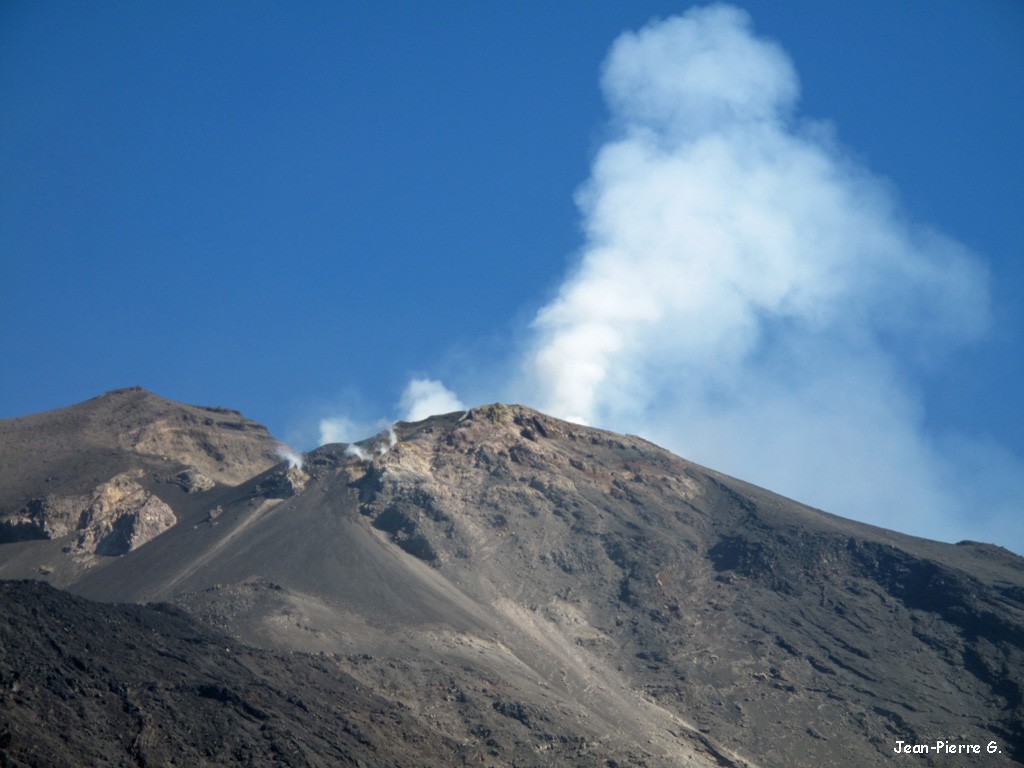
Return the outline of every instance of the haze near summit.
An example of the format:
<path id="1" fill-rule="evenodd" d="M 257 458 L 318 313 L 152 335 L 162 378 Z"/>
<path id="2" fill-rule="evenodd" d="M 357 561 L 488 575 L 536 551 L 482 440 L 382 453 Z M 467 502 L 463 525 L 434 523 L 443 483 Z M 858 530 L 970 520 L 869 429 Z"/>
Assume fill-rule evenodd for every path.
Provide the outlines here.
<path id="1" fill-rule="evenodd" d="M 610 137 L 597 152 L 590 177 L 576 195 L 587 239 L 575 267 L 530 325 L 519 378 L 501 399 L 528 402 L 556 416 L 646 437 L 692 459 L 836 513 L 938 539 L 990 539 L 1024 551 L 1024 535 L 1018 534 L 1024 477 L 1021 460 L 1000 447 L 963 435 L 928 435 L 915 379 L 921 368 L 985 333 L 991 321 L 987 269 L 978 256 L 950 236 L 908 220 L 888 182 L 867 169 L 834 140 L 831 125 L 798 116 L 799 81 L 791 59 L 777 43 L 758 37 L 746 12 L 717 4 L 653 23 L 617 38 L 604 64 L 600 83 L 610 112 Z M 462 403 L 438 381 L 415 380 L 401 400 L 407 419 L 424 415 L 423 399 L 444 393 L 449 411 Z"/>

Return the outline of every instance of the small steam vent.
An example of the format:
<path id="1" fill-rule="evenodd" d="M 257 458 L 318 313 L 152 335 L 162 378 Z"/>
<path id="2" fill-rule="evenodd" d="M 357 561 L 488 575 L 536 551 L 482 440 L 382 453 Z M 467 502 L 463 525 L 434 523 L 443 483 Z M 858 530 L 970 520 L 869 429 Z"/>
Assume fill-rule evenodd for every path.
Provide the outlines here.
<path id="1" fill-rule="evenodd" d="M 389 453 L 398 443 L 398 438 L 393 425 L 387 429 L 368 439 L 349 444 L 345 450 L 345 455 L 365 462 L 370 461 L 376 456 L 383 456 Z"/>
<path id="2" fill-rule="evenodd" d="M 282 467 L 271 472 L 260 482 L 257 491 L 259 495 L 269 498 L 287 498 L 302 493 L 311 477 L 300 466 L 290 464 L 286 467 Z"/>
<path id="3" fill-rule="evenodd" d="M 286 481 L 291 487 L 294 494 L 298 494 L 305 490 L 306 485 L 310 478 L 308 474 L 304 472 L 300 466 L 291 465 L 285 473 Z"/>

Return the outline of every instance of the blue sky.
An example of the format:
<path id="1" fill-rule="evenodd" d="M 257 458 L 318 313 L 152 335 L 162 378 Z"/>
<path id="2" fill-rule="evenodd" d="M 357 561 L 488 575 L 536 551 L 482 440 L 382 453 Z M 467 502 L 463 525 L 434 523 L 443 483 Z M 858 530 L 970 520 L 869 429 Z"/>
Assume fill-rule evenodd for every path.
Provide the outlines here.
<path id="1" fill-rule="evenodd" d="M 1024 216 L 1024 11 L 1017 2 L 750 2 L 710 11 L 667 2 L 241 4 L 5 3 L 0 12 L 0 418 L 58 407 L 136 383 L 175 400 L 239 408 L 297 447 L 310 448 L 323 436 L 358 432 L 432 404 L 517 400 L 608 428 L 642 434 L 686 456 L 840 514 L 943 539 L 983 538 L 1024 551 L 1024 397 Z M 707 94 L 688 77 L 709 63 L 717 79 Z"/>

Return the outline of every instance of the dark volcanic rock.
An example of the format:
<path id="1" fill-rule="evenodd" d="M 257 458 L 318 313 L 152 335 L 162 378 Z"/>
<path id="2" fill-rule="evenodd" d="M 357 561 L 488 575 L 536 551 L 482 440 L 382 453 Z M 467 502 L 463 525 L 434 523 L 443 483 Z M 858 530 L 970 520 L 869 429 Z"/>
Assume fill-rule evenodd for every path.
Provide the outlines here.
<path id="1" fill-rule="evenodd" d="M 287 498 L 303 491 L 309 477 L 302 469 L 282 464 L 272 472 L 264 474 L 257 488 L 257 493 L 268 498 Z"/>
<path id="2" fill-rule="evenodd" d="M 428 766 L 462 764 L 456 745 L 420 726 L 408 713 L 370 693 L 326 658 L 256 650 L 202 627 L 172 606 L 102 605 L 88 602 L 34 582 L 0 582 L 0 766 L 180 765 L 185 766 L 257 765 L 262 766 Z"/>
<path id="3" fill-rule="evenodd" d="M 397 429 L 402 441 L 367 474 L 362 509 L 400 545 L 415 535 L 440 570 L 457 584 L 492 583 L 492 597 L 513 595 L 518 603 L 534 607 L 590 658 L 624 671 L 631 685 L 721 744 L 743 744 L 736 751 L 765 766 L 869 764 L 886 758 L 898 740 L 933 743 L 955 733 L 962 744 L 999 744 L 1000 755 L 958 756 L 962 765 L 1024 758 L 1024 714 L 1019 683 L 1024 677 L 1024 560 L 996 547 L 938 544 L 862 525 L 814 510 L 686 462 L 644 441 L 566 424 L 518 406 L 479 407 L 460 420 L 449 417 Z"/>

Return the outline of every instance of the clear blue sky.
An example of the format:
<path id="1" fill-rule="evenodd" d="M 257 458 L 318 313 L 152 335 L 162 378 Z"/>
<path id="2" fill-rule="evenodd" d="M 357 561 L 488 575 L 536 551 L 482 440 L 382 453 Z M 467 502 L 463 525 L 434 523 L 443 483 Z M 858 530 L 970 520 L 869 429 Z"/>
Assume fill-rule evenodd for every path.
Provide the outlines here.
<path id="1" fill-rule="evenodd" d="M 139 384 L 173 400 L 236 407 L 303 449 L 316 443 L 318 420 L 340 413 L 360 422 L 403 415 L 398 402 L 410 378 L 440 379 L 466 403 L 525 398 L 532 390 L 508 385 L 531 343 L 531 319 L 553 301 L 588 241 L 574 196 L 614 131 L 600 85 L 602 63 L 619 34 L 688 10 L 686 2 L 563 2 L 129 3 L 5 2 L 0 15 L 0 418 L 69 405 L 113 388 Z M 1014 484 L 1024 442 L 1024 8 L 1016 0 L 827 3 L 797 0 L 735 3 L 750 14 L 752 34 L 780 45 L 799 78 L 798 119 L 828 122 L 845 159 L 870 173 L 900 202 L 896 217 L 960 242 L 989 276 L 988 328 L 894 373 L 924 439 L 983 441 L 1010 468 L 996 482 Z M 771 474 L 750 479 L 799 497 L 799 485 L 773 485 Z M 593 423 L 635 432 L 628 417 Z M 906 528 L 936 536 L 939 529 L 907 522 Z M 1004 515 L 997 527 L 1024 523 Z"/>

